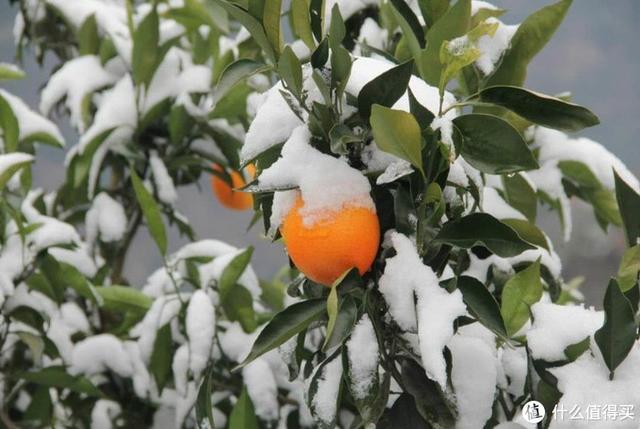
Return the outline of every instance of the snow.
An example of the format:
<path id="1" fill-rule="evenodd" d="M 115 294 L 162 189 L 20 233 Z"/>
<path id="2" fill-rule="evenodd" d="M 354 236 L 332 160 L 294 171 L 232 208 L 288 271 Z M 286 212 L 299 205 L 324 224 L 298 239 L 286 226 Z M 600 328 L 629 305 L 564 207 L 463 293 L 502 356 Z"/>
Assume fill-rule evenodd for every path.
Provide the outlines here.
<path id="1" fill-rule="evenodd" d="M 0 176 L 4 175 L 7 171 L 9 169 L 17 165 L 25 163 L 33 162 L 34 158 L 32 155 L 26 153 L 16 152 L 5 154 L 0 154 Z"/>
<path id="2" fill-rule="evenodd" d="M 137 124 L 138 120 L 135 98 L 135 91 L 131 77 L 126 75 L 116 83 L 112 89 L 104 92 L 98 105 L 98 109 L 94 117 L 94 121 L 84 134 L 80 137 L 79 150 L 81 155 L 88 144 L 101 134 L 111 129 L 120 127 L 127 131 L 118 134 L 112 133 L 107 140 L 112 143 L 119 142 L 124 142 L 130 138 Z M 106 140 L 103 144 L 107 144 Z"/>
<path id="3" fill-rule="evenodd" d="M 46 117 L 57 102 L 66 97 L 66 105 L 70 113 L 70 122 L 81 134 L 85 129 L 85 121 L 83 111 L 84 98 L 100 89 L 113 84 L 118 80 L 118 76 L 105 69 L 100 62 L 100 58 L 94 55 L 86 55 L 68 61 L 52 75 L 41 93 L 40 110 Z"/>
<path id="4" fill-rule="evenodd" d="M 264 94 L 264 102 L 257 108 L 257 112 L 247 131 L 245 140 L 240 152 L 241 163 L 246 163 L 271 147 L 286 141 L 294 130 L 302 123 L 289 106 L 279 91 L 285 90 L 282 83 L 278 83 Z"/>
<path id="5" fill-rule="evenodd" d="M 59 145 L 64 145 L 64 139 L 56 125 L 54 123 L 43 117 L 31 109 L 19 98 L 0 88 L 0 98 L 3 98 L 9 105 L 18 122 L 19 128 L 19 142 L 39 134 L 45 134 L 50 136 L 57 141 Z"/>
<path id="6" fill-rule="evenodd" d="M 151 151 L 149 160 L 151 168 L 154 183 L 159 200 L 168 205 L 174 205 L 178 198 L 178 195 L 172 179 L 168 172 L 164 163 L 156 151 Z"/>
<path id="7" fill-rule="evenodd" d="M 154 344 L 157 334 L 157 330 L 167 324 L 179 314 L 181 303 L 179 299 L 175 296 L 168 295 L 157 298 L 152 305 L 141 322 L 132 329 L 131 334 L 132 337 L 138 337 L 138 344 L 140 352 L 143 362 L 148 363 L 152 354 Z"/>
<path id="8" fill-rule="evenodd" d="M 102 192 L 93 199 L 91 207 L 87 212 L 85 220 L 86 228 L 86 238 L 88 243 L 92 244 L 99 238 L 104 242 L 114 242 L 122 239 L 127 229 L 127 219 L 125 211 L 122 205 L 111 197 L 106 192 Z"/>
<path id="9" fill-rule="evenodd" d="M 91 278 L 95 276 L 98 269 L 93 259 L 91 258 L 85 245 L 82 245 L 72 250 L 63 248 L 52 248 L 48 249 L 48 253 L 60 262 L 68 264 L 74 267 L 82 274 L 86 277 Z"/>
<path id="10" fill-rule="evenodd" d="M 534 148 L 539 149 L 539 162 L 541 166 L 550 163 L 568 160 L 581 162 L 586 165 L 606 188 L 611 190 L 615 189 L 613 170 L 633 188 L 636 192 L 640 192 L 640 185 L 637 178 L 631 173 L 621 160 L 606 149 L 601 144 L 587 138 L 571 138 L 562 132 L 543 127 L 534 127 L 533 131 L 528 133 L 533 135 Z"/>
<path id="11" fill-rule="evenodd" d="M 186 344 L 182 344 L 176 351 L 173 357 L 172 366 L 171 364 L 174 380 L 175 388 L 178 395 L 185 396 L 187 392 L 189 361 L 189 346 Z"/>
<path id="12" fill-rule="evenodd" d="M 322 372 L 317 381 L 317 390 L 310 402 L 315 415 L 321 422 L 328 424 L 336 418 L 338 400 L 343 370 L 342 363 L 342 359 L 336 357 L 321 368 Z M 318 366 L 309 380 L 313 380 L 315 373 L 322 367 Z"/>
<path id="13" fill-rule="evenodd" d="M 452 161 L 456 159 L 454 142 L 453 141 L 453 124 L 451 116 L 441 116 L 434 118 L 431 124 L 431 128 L 435 131 L 440 129 L 441 141 L 446 144 L 450 151 L 450 158 Z"/>
<path id="14" fill-rule="evenodd" d="M 388 32 L 386 29 L 382 29 L 374 19 L 369 17 L 365 19 L 360 28 L 360 32 L 358 36 L 358 42 L 363 43 L 371 47 L 383 50 L 386 48 L 388 37 Z"/>
<path id="15" fill-rule="evenodd" d="M 483 211 L 499 219 L 515 219 L 526 220 L 526 217 L 519 211 L 514 208 L 505 201 L 495 188 L 487 186 L 483 188 L 482 203 L 482 207 Z"/>
<path id="16" fill-rule="evenodd" d="M 411 240 L 404 235 L 393 232 L 390 238 L 397 255 L 387 259 L 385 270 L 379 281 L 379 288 L 389 307 L 389 312 L 400 328 L 406 331 L 418 331 L 419 345 L 423 365 L 428 376 L 445 388 L 446 384 L 446 363 L 441 351 L 453 335 L 453 323 L 456 318 L 467 313 L 459 290 L 449 293 L 439 286 L 438 279 L 429 266 L 423 264 Z M 414 293 L 417 297 L 417 307 L 414 303 Z"/>
<path id="17" fill-rule="evenodd" d="M 351 389 L 352 394 L 356 400 L 362 400 L 366 398 L 376 380 L 378 370 L 379 356 L 378 343 L 372 323 L 367 314 L 364 314 L 354 328 L 347 343 L 349 371 L 352 384 Z"/>
<path id="18" fill-rule="evenodd" d="M 241 362 L 247 356 L 250 351 L 255 339 L 259 335 L 257 331 L 251 334 L 245 333 L 240 324 L 236 322 L 228 324 L 226 331 L 219 333 L 219 340 L 220 346 L 224 354 L 231 360 L 235 362 Z"/>
<path id="19" fill-rule="evenodd" d="M 151 387 L 151 377 L 147 368 L 142 359 L 137 342 L 133 341 L 125 341 L 124 345 L 133 368 L 133 373 L 132 378 L 134 390 L 137 396 L 141 398 L 146 398 Z"/>
<path id="20" fill-rule="evenodd" d="M 582 306 L 573 306 L 539 302 L 532 306 L 533 322 L 531 329 L 527 333 L 527 342 L 533 358 L 549 361 L 557 361 L 566 359 L 564 351 L 568 346 L 575 344 L 594 334 L 604 323 L 604 312 L 587 309 Z"/>
<path id="21" fill-rule="evenodd" d="M 256 414 L 260 419 L 268 422 L 277 420 L 279 412 L 278 391 L 276 381 L 272 371 L 265 359 L 259 358 L 250 363 L 242 369 L 243 380 L 255 409 Z"/>
<path id="22" fill-rule="evenodd" d="M 202 290 L 197 290 L 193 294 L 189 302 L 186 313 L 186 331 L 189 342 L 189 367 L 197 380 L 203 372 L 210 358 L 215 332 L 215 310 L 206 292 Z"/>
<path id="23" fill-rule="evenodd" d="M 183 94 L 198 93 L 206 93 L 210 91 L 212 82 L 211 68 L 201 65 L 194 65 L 189 54 L 185 51 L 175 47 L 171 47 L 156 70 L 147 90 L 140 110 L 144 114 L 148 113 L 159 103 L 168 98 L 176 98 Z"/>
<path id="24" fill-rule="evenodd" d="M 130 359 L 122 341 L 113 335 L 109 334 L 99 334 L 82 340 L 75 344 L 72 355 L 69 371 L 72 374 L 77 374 L 94 375 L 105 371 L 110 370 L 123 377 L 131 377 L 133 374 L 133 367 Z"/>
<path id="25" fill-rule="evenodd" d="M 484 426 L 485 422 L 491 417 L 494 397 L 496 393 L 497 371 L 493 350 L 481 339 L 456 334 L 451 340 L 449 346 L 452 356 L 452 363 L 451 380 L 455 393 L 458 415 L 455 429 L 472 429 Z"/>
<path id="26" fill-rule="evenodd" d="M 112 429 L 114 426 L 114 419 L 117 418 L 122 411 L 121 405 L 114 401 L 105 399 L 100 399 L 96 401 L 91 413 L 91 429 Z"/>
<path id="27" fill-rule="evenodd" d="M 203 264 L 198 267 L 201 283 L 204 285 L 219 281 L 226 268 L 232 260 L 247 249 L 237 249 L 237 250 L 215 257 L 210 263 Z M 262 292 L 257 275 L 251 266 L 248 265 L 238 279 L 237 283 L 242 286 L 248 289 L 254 299 L 258 299 Z"/>
<path id="28" fill-rule="evenodd" d="M 497 10 L 498 8 L 494 5 L 486 1 L 478 0 L 472 0 L 471 7 L 471 16 L 473 16 L 479 11 L 483 9 L 493 10 Z"/>
<path id="29" fill-rule="evenodd" d="M 494 71 L 495 67 L 499 62 L 503 54 L 508 48 L 512 38 L 520 25 L 506 25 L 494 17 L 490 17 L 485 20 L 488 24 L 499 24 L 493 36 L 485 35 L 479 38 L 477 42 L 477 46 L 481 53 L 480 57 L 476 60 L 475 64 L 486 77 Z"/>
<path id="30" fill-rule="evenodd" d="M 505 347 L 501 349 L 501 366 L 505 376 L 506 376 L 506 388 L 507 392 L 517 398 L 521 397 L 524 393 L 527 374 L 527 356 L 524 348 L 520 347 L 516 348 Z"/>
<path id="31" fill-rule="evenodd" d="M 617 428 L 637 428 L 638 422 L 637 411 L 640 407 L 640 377 L 638 370 L 640 363 L 640 351 L 637 342 L 627 357 L 616 369 L 614 379 L 609 381 L 609 371 L 602 361 L 587 351 L 574 362 L 557 368 L 551 368 L 550 372 L 558 379 L 557 387 L 563 395 L 557 405 L 556 419 L 552 420 L 550 428 L 600 428 L 604 429 Z M 599 419 L 589 418 L 589 410 L 597 407 L 596 412 L 601 411 L 606 412 L 605 406 L 618 415 L 617 419 L 599 417 Z M 631 407 L 632 418 L 621 419 L 622 406 Z M 577 407 L 584 418 L 571 418 L 570 411 Z"/>
<path id="32" fill-rule="evenodd" d="M 325 26 L 325 30 L 328 30 L 330 23 L 330 18 L 334 5 L 338 5 L 342 18 L 345 20 L 354 15 L 363 9 L 373 6 L 378 6 L 378 0 L 327 0 L 325 4 L 325 13 L 326 19 Z"/>
<path id="33" fill-rule="evenodd" d="M 316 222 L 347 206 L 356 207 L 364 207 L 375 211 L 375 207 L 369 195 L 371 189 L 367 178 L 359 171 L 351 167 L 344 161 L 322 153 L 310 145 L 310 133 L 306 126 L 302 125 L 295 129 L 283 147 L 281 157 L 273 164 L 262 172 L 259 178 L 259 187 L 277 189 L 296 187 L 300 190 L 304 205 L 300 211 L 304 221 L 308 225 Z M 279 219 L 271 218 L 274 225 L 279 225 Z M 276 207 L 275 213 L 283 213 Z M 331 174 L 325 174 L 331 170 Z"/>

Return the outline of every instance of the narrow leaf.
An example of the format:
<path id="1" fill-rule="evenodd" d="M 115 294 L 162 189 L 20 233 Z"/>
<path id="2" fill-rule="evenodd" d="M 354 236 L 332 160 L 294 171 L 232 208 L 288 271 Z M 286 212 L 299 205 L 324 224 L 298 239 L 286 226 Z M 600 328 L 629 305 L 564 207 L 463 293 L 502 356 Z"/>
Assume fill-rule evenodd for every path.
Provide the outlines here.
<path id="1" fill-rule="evenodd" d="M 165 228 L 158 205 L 152 196 L 141 181 L 134 168 L 131 168 L 131 179 L 135 194 L 150 232 L 160 251 L 163 256 L 166 255 L 167 247 L 167 240 Z"/>

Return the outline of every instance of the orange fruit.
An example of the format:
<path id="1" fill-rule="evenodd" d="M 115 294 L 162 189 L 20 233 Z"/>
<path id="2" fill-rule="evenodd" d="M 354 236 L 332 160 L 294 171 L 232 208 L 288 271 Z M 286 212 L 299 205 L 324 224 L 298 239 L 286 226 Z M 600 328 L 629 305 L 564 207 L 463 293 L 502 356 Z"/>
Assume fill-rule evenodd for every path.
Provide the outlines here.
<path id="1" fill-rule="evenodd" d="M 378 249 L 380 238 L 380 229 L 378 217 L 372 209 L 358 206 L 348 206 L 336 212 L 329 212 L 319 220 L 311 225 L 305 225 L 300 209 L 304 207 L 304 201 L 299 195 L 294 205 L 285 217 L 280 229 L 289 255 L 296 267 L 310 279 L 326 286 L 331 286 L 346 270 L 356 267 L 361 275 L 370 269 Z"/>
<path id="2" fill-rule="evenodd" d="M 232 183 L 231 187 L 226 181 L 215 175 L 211 175 L 211 186 L 213 192 L 223 206 L 235 210 L 246 210 L 253 207 L 253 199 L 252 194 L 234 190 L 245 186 L 246 182 L 245 178 L 240 172 L 228 170 Z M 246 166 L 245 171 L 250 178 L 255 177 L 255 167 L 252 163 Z M 223 167 L 218 164 L 213 164 L 213 169 L 220 172 L 224 171 Z"/>

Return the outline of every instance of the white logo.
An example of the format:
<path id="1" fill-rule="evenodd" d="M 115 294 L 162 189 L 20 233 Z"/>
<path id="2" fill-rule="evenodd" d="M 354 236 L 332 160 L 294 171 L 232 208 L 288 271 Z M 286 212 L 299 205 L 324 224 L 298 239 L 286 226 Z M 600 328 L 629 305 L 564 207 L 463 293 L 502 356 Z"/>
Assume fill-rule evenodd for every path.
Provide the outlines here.
<path id="1" fill-rule="evenodd" d="M 523 406 L 522 410 L 522 414 L 525 421 L 529 423 L 537 423 L 541 422 L 544 418 L 546 413 L 544 406 L 540 402 L 536 401 L 529 401 Z"/>

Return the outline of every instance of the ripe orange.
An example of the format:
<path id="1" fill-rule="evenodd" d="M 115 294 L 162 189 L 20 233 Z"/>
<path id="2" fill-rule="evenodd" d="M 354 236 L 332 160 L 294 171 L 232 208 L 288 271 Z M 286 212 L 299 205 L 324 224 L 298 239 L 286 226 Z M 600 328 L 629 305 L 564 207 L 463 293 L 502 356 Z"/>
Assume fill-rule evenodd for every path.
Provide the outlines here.
<path id="1" fill-rule="evenodd" d="M 280 229 L 289 255 L 296 267 L 310 279 L 326 286 L 331 286 L 336 279 L 347 270 L 356 267 L 361 275 L 368 271 L 372 264 L 378 249 L 380 237 L 379 221 L 375 212 L 369 208 L 356 206 L 346 207 L 336 212 L 328 213 L 326 217 L 309 226 L 304 224 L 303 219 L 299 211 L 304 205 L 303 199 L 299 195 L 293 207 L 286 216 Z"/>
<path id="2" fill-rule="evenodd" d="M 212 190 L 222 205 L 233 210 L 246 210 L 253 207 L 253 198 L 250 193 L 233 190 L 242 187 L 246 184 L 245 178 L 240 172 L 227 170 L 231 178 L 232 184 L 231 186 L 224 180 L 215 175 L 211 175 L 211 184 Z M 245 171 L 250 179 L 255 177 L 255 167 L 252 163 L 246 166 Z M 213 164 L 213 169 L 222 172 L 224 168 L 217 164 Z"/>

